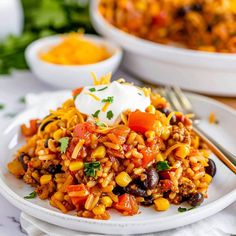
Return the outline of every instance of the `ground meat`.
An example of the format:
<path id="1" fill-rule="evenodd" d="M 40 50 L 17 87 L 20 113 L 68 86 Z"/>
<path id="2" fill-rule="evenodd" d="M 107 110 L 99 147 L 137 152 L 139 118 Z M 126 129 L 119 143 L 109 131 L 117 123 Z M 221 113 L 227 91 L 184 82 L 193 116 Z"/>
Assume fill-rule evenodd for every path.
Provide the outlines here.
<path id="1" fill-rule="evenodd" d="M 29 168 L 23 177 L 24 182 L 31 185 L 32 186 L 36 186 L 37 182 L 32 176 L 32 170 L 30 169 Z"/>
<path id="2" fill-rule="evenodd" d="M 184 126 L 180 121 L 177 125 L 172 126 L 172 128 L 169 141 L 167 142 L 171 142 L 171 145 L 173 145 L 173 143 L 181 142 L 182 143 L 190 143 L 191 139 L 190 133 L 189 132 Z"/>
<path id="3" fill-rule="evenodd" d="M 54 184 L 52 183 L 54 182 L 49 182 L 48 184 L 42 185 L 37 187 L 36 189 L 37 195 L 38 195 L 40 199 L 44 200 L 49 198 L 55 191 L 55 189 L 56 189 Z"/>
<path id="4" fill-rule="evenodd" d="M 179 190 L 179 192 L 182 196 L 186 196 L 196 191 L 196 188 L 194 184 L 191 180 L 184 177 L 180 179 Z"/>
<path id="5" fill-rule="evenodd" d="M 183 197 L 181 194 L 176 194 L 175 198 L 170 200 L 171 203 L 174 204 L 178 205 L 178 204 L 182 203 L 184 198 Z"/>

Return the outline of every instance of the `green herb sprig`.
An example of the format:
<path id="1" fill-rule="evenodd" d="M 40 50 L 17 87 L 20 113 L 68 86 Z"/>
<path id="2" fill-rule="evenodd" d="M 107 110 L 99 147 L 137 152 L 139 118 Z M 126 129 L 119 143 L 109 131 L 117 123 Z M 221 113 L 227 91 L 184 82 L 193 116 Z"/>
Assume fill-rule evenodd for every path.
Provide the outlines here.
<path id="1" fill-rule="evenodd" d="M 170 167 L 167 161 L 159 161 L 158 163 L 157 161 L 156 168 L 159 172 L 160 171 L 169 170 L 170 168 Z"/>
<path id="2" fill-rule="evenodd" d="M 33 192 L 32 192 L 28 195 L 23 198 L 25 199 L 32 199 L 36 198 L 37 194 L 34 190 Z"/>
<path id="3" fill-rule="evenodd" d="M 110 120 L 112 119 L 114 115 L 112 111 L 110 109 L 107 113 L 106 117 Z"/>
<path id="4" fill-rule="evenodd" d="M 95 118 L 98 118 L 98 116 L 100 112 L 100 110 L 98 110 L 93 114 L 91 115 Z"/>
<path id="5" fill-rule="evenodd" d="M 69 145 L 69 137 L 64 137 L 60 139 L 59 138 L 60 148 L 61 153 L 65 153 Z"/>
<path id="6" fill-rule="evenodd" d="M 113 103 L 114 99 L 114 97 L 112 96 L 110 96 L 104 99 L 102 99 L 103 104 L 104 103 L 108 102 L 109 103 Z"/>
<path id="7" fill-rule="evenodd" d="M 186 208 L 180 207 L 178 208 L 178 212 L 182 213 L 188 211 L 192 210 L 193 208 L 194 210 L 194 207 L 188 208 L 190 209 Z"/>
<path id="8" fill-rule="evenodd" d="M 86 176 L 96 177 L 94 176 L 96 176 L 96 171 L 101 169 L 101 165 L 99 161 L 95 161 L 97 162 L 88 162 L 84 163 L 84 171 Z"/>

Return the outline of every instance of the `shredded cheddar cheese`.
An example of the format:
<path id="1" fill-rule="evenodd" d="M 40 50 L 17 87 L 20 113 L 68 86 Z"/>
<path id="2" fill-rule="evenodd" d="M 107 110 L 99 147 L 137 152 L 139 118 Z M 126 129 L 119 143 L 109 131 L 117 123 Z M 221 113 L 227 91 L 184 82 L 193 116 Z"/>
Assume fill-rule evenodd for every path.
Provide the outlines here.
<path id="1" fill-rule="evenodd" d="M 88 92 L 85 93 L 91 96 L 91 97 L 98 101 L 100 101 L 100 98 L 93 94 Z"/>
<path id="2" fill-rule="evenodd" d="M 102 108 L 102 111 L 105 112 L 106 112 L 110 104 L 110 102 L 106 102 Z"/>
<path id="3" fill-rule="evenodd" d="M 40 52 L 39 57 L 43 60 L 54 64 L 67 65 L 83 65 L 96 63 L 104 60 L 110 57 L 110 54 L 107 49 L 103 46 L 95 43 L 90 40 L 85 38 L 83 34 L 77 33 L 71 33 L 63 37 L 62 41 L 57 45 L 56 45 L 51 48 L 46 52 Z"/>

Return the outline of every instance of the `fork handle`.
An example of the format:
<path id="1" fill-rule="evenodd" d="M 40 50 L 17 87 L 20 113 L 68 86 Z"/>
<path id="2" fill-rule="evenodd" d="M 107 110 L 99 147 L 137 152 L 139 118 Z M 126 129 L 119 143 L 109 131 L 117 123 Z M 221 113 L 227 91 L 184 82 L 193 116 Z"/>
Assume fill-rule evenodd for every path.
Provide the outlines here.
<path id="1" fill-rule="evenodd" d="M 226 150 L 226 149 L 219 144 L 214 140 L 207 134 L 201 129 L 198 126 L 194 125 L 193 126 L 193 131 L 206 143 L 209 148 L 222 162 L 236 174 L 236 159 L 234 155 Z"/>

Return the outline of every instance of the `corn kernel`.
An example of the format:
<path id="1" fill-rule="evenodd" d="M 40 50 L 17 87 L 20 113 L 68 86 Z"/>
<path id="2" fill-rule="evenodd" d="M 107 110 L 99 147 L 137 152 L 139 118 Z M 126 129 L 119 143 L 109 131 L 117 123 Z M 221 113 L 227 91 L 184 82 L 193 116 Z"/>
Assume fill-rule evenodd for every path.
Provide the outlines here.
<path id="1" fill-rule="evenodd" d="M 70 163 L 69 166 L 70 171 L 77 171 L 83 168 L 84 166 L 83 162 L 81 161 L 74 161 Z"/>
<path id="2" fill-rule="evenodd" d="M 206 174 L 200 179 L 205 182 L 209 185 L 210 184 L 212 180 L 212 176 L 208 175 L 210 174 Z"/>
<path id="3" fill-rule="evenodd" d="M 126 187 L 132 180 L 128 173 L 127 173 L 123 171 L 124 172 L 119 173 L 116 177 L 115 179 L 117 184 L 122 187 Z"/>
<path id="4" fill-rule="evenodd" d="M 146 112 L 153 114 L 155 114 L 156 110 L 154 106 L 153 105 L 149 105 L 146 109 Z"/>
<path id="5" fill-rule="evenodd" d="M 42 176 L 41 176 L 40 180 L 40 184 L 43 185 L 47 184 L 52 180 L 52 176 L 50 175 L 44 175 Z"/>
<path id="6" fill-rule="evenodd" d="M 106 150 L 104 146 L 100 146 L 98 147 L 92 152 L 91 156 L 94 158 L 104 158 L 106 154 Z"/>
<path id="7" fill-rule="evenodd" d="M 190 153 L 190 150 L 188 145 L 183 145 L 179 147 L 178 147 L 175 153 L 175 155 L 183 159 Z"/>
<path id="8" fill-rule="evenodd" d="M 102 196 L 101 202 L 107 207 L 111 207 L 113 202 L 111 198 L 108 196 L 104 196 L 103 198 Z"/>
<path id="9" fill-rule="evenodd" d="M 151 138 L 151 139 L 155 138 L 155 132 L 153 131 L 147 131 L 146 133 L 145 131 L 145 135 L 147 138 Z"/>
<path id="10" fill-rule="evenodd" d="M 167 140 L 168 139 L 170 135 L 170 131 L 168 127 L 164 127 L 166 128 L 163 128 L 161 135 L 161 137 L 163 140 Z"/>
<path id="11" fill-rule="evenodd" d="M 105 206 L 101 204 L 99 204 L 99 205 L 93 208 L 93 210 L 92 210 L 95 215 L 100 215 L 105 213 Z"/>
<path id="12" fill-rule="evenodd" d="M 163 161 L 164 161 L 164 158 L 162 154 L 160 153 L 159 152 L 156 156 L 156 162 Z"/>
<path id="13" fill-rule="evenodd" d="M 39 175 L 35 170 L 32 174 L 32 176 L 35 180 L 39 182 L 40 178 L 39 179 Z"/>
<path id="14" fill-rule="evenodd" d="M 58 201 L 63 201 L 64 199 L 64 194 L 63 193 L 58 191 L 59 192 L 57 192 L 53 195 L 55 199 L 60 200 Z"/>
<path id="15" fill-rule="evenodd" d="M 158 198 L 155 200 L 154 201 L 155 206 L 157 211 L 164 211 L 168 209 L 169 209 L 170 205 L 169 201 L 167 199 L 160 197 L 162 198 Z"/>

